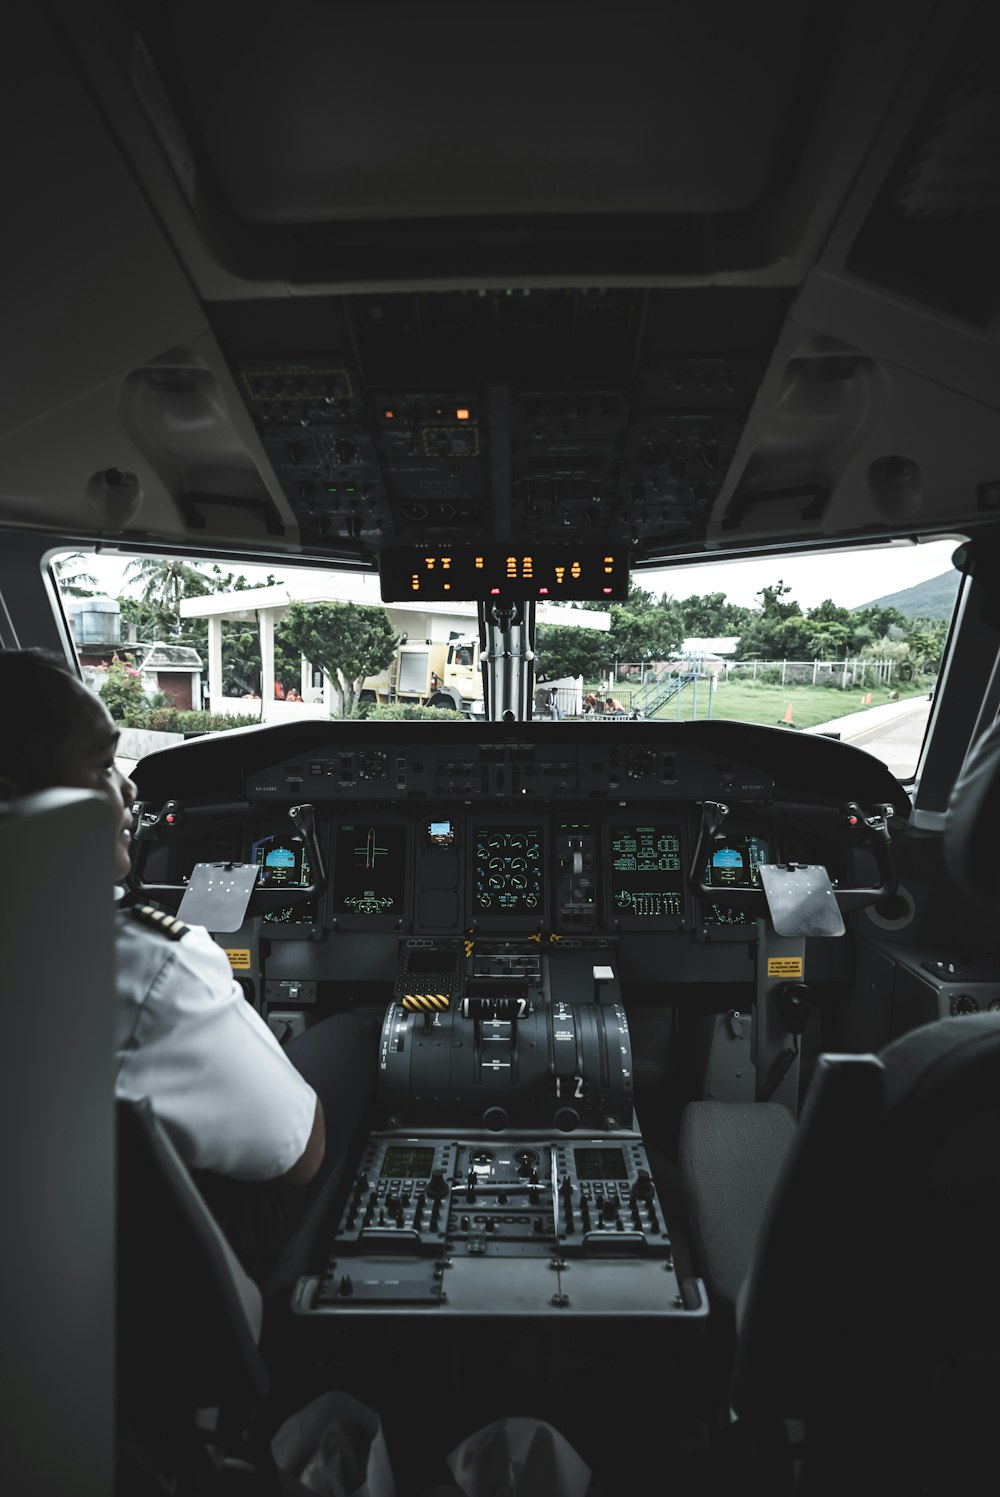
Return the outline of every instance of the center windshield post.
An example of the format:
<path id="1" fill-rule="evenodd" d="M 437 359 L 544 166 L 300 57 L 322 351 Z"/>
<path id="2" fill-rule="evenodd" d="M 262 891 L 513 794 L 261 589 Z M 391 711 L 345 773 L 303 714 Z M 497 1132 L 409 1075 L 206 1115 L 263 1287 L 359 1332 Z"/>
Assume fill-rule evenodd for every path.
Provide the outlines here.
<path id="1" fill-rule="evenodd" d="M 529 718 L 533 689 L 535 614 L 534 601 L 489 599 L 478 604 L 481 661 L 483 674 L 485 715 L 488 721 L 523 721 Z"/>

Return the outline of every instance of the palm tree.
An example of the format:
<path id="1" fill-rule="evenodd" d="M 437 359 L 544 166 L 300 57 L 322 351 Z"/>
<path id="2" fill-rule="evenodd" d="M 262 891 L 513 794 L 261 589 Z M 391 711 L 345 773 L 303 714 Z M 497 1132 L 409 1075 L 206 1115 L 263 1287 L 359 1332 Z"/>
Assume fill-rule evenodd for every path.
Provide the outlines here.
<path id="1" fill-rule="evenodd" d="M 74 553 L 66 553 L 54 561 L 53 566 L 60 592 L 68 596 L 79 597 L 91 596 L 99 587 L 98 579 L 83 569 L 87 559 L 87 554 L 79 551 Z"/>
<path id="2" fill-rule="evenodd" d="M 212 590 L 212 585 L 199 568 L 178 558 L 141 557 L 134 560 L 126 567 L 124 577 L 132 576 L 141 583 L 140 596 L 143 602 L 156 604 L 175 613 L 179 612 L 179 604 L 182 598 L 204 595 Z"/>

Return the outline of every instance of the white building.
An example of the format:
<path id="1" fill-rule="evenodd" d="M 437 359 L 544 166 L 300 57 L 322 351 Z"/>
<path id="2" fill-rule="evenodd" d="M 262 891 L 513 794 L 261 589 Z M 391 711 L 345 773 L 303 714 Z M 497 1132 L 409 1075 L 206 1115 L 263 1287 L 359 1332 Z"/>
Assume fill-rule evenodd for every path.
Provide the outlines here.
<path id="1" fill-rule="evenodd" d="M 377 575 L 332 571 L 319 574 L 312 570 L 269 587 L 195 597 L 180 601 L 181 617 L 208 619 L 208 655 L 209 711 L 234 714 L 247 713 L 247 700 L 222 695 L 222 622 L 227 621 L 257 624 L 260 636 L 262 672 L 262 721 L 283 721 L 330 717 L 332 704 L 329 682 L 314 686 L 314 667 L 303 659 L 301 666 L 301 701 L 290 702 L 274 698 L 274 630 L 292 602 L 313 603 L 350 602 L 385 608 L 393 628 L 411 640 L 447 641 L 452 633 L 475 635 L 478 631 L 478 605 L 470 602 L 436 603 L 408 601 L 383 604 Z M 610 612 L 563 608 L 542 601 L 536 605 L 536 622 L 606 631 L 610 629 Z"/>

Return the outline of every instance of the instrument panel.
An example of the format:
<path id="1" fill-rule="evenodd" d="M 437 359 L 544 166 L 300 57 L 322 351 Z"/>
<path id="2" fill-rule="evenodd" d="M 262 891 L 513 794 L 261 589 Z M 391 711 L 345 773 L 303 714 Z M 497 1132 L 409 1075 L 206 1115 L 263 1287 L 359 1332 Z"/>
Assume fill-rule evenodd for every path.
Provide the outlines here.
<path id="1" fill-rule="evenodd" d="M 290 902 L 251 918 L 225 944 L 244 952 L 245 981 L 266 1003 L 337 1002 L 336 991 L 367 988 L 372 1002 L 423 996 L 434 1005 L 476 996 L 502 977 L 506 993 L 577 1002 L 582 985 L 590 994 L 593 949 L 610 945 L 620 993 L 637 984 L 747 980 L 750 970 L 705 947 L 753 940 L 755 916 L 734 893 L 758 886 L 762 863 L 788 861 L 824 864 L 835 881 L 868 883 L 863 858 L 838 827 L 838 803 L 848 798 L 893 802 L 906 815 L 906 794 L 883 766 L 859 750 L 825 739 L 725 722 L 669 724 L 477 724 L 450 720 L 439 725 L 311 722 L 204 738 L 148 758 L 136 770 L 140 797 L 155 807 L 176 796 L 176 810 L 144 855 L 146 884 L 178 885 L 199 861 L 250 861 L 261 866 L 260 888 L 289 890 Z M 290 806 L 311 805 L 327 887 L 304 902 L 293 894 L 313 881 L 311 857 L 287 816 Z M 706 865 L 692 882 L 690 867 L 705 801 L 725 802 L 731 809 Z M 843 960 L 828 942 L 821 961 Z"/>
<path id="2" fill-rule="evenodd" d="M 709 913 L 688 888 L 687 871 L 697 832 L 696 818 L 686 810 L 671 817 L 623 815 L 618 810 L 568 816 L 548 811 L 534 817 L 490 816 L 469 806 L 450 816 L 436 809 L 398 808 L 345 815 L 329 807 L 318 816 L 318 836 L 329 872 L 328 887 L 321 899 L 270 912 L 266 923 L 298 930 L 309 925 L 344 931 L 602 933 L 680 931 Z M 777 855 L 778 844 L 768 814 L 763 809 L 748 831 L 732 836 L 720 846 L 703 870 L 705 882 L 719 889 L 714 921 L 721 924 L 727 887 L 759 887 L 759 863 Z M 311 876 L 307 849 L 287 835 L 261 830 L 250 814 L 242 857 L 262 866 L 261 887 L 306 887 Z"/>

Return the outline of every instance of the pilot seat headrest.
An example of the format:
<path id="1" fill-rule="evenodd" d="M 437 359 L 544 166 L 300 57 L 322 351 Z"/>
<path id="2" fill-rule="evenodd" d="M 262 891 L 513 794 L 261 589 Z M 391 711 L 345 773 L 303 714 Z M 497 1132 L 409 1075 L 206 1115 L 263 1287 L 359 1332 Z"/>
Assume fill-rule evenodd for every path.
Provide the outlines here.
<path id="1" fill-rule="evenodd" d="M 1000 903 L 1000 860 L 997 856 L 997 842 L 1000 829 L 1000 722 L 984 733 L 972 749 L 952 790 L 945 824 L 944 851 L 946 866 L 952 878 L 966 896 L 992 904 Z"/>

